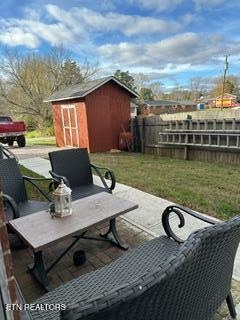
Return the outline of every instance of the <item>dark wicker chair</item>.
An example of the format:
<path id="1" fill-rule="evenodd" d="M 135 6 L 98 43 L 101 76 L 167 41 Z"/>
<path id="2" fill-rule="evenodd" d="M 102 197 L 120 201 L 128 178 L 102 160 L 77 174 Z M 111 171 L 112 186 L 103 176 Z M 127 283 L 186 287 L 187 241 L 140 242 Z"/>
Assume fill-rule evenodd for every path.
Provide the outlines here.
<path id="1" fill-rule="evenodd" d="M 19 166 L 15 158 L 9 158 L 5 159 L 0 159 L 0 175 L 1 185 L 3 192 L 3 198 L 5 209 L 6 217 L 7 221 L 39 211 L 49 209 L 49 203 L 50 199 L 48 196 L 48 192 L 43 191 L 35 182 L 44 181 L 48 181 L 52 183 L 54 179 L 44 178 L 35 178 L 24 176 L 22 176 Z M 26 191 L 25 182 L 26 181 L 30 183 L 45 197 L 46 201 L 28 200 Z"/>
<path id="2" fill-rule="evenodd" d="M 107 168 L 99 167 L 90 163 L 88 152 L 84 147 L 80 149 L 70 149 L 51 152 L 49 154 L 49 158 L 51 163 L 52 171 L 49 171 L 52 176 L 59 181 L 63 179 L 67 185 L 71 187 L 72 191 L 72 199 L 74 200 L 82 198 L 98 193 L 103 192 L 107 192 L 111 193 L 115 186 L 115 177 L 113 172 Z M 93 184 L 92 169 L 99 176 L 102 182 L 103 187 Z M 105 179 L 111 179 L 111 184 L 109 187 Z M 104 176 L 100 173 L 103 169 L 105 172 Z"/>
<path id="3" fill-rule="evenodd" d="M 6 158 L 15 158 L 17 161 L 17 157 L 11 152 L 12 151 L 2 145 L 1 143 L 0 146 L 0 160 Z"/>
<path id="4" fill-rule="evenodd" d="M 240 217 L 238 216 L 226 222 L 218 223 L 200 216 L 187 209 L 175 206 L 171 206 L 166 209 L 163 215 L 163 224 L 167 234 L 172 236 L 162 236 L 145 243 L 137 248 L 131 250 L 112 263 L 102 268 L 73 280 L 48 293 L 34 302 L 40 304 L 62 304 L 67 306 L 65 311 L 44 311 L 32 310 L 33 320 L 54 319 L 75 320 L 79 319 L 92 320 L 204 320 L 210 320 L 220 305 L 226 299 L 231 316 L 236 317 L 235 309 L 230 291 L 234 260 L 236 252 L 240 239 Z M 180 217 L 180 226 L 184 225 L 183 211 L 214 225 L 193 232 L 185 242 L 174 235 L 169 226 L 169 216 L 173 211 Z"/>

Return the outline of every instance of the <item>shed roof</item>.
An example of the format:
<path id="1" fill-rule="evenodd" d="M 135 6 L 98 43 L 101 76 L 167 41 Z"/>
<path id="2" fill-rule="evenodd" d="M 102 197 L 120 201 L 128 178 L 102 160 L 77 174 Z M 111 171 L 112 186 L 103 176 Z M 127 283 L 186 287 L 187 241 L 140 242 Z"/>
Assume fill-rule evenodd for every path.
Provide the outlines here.
<path id="1" fill-rule="evenodd" d="M 113 81 L 126 90 L 134 97 L 138 97 L 138 94 L 113 76 L 109 76 L 107 77 L 106 77 L 90 81 L 73 85 L 58 91 L 54 93 L 49 97 L 44 100 L 44 102 L 49 102 L 65 100 L 78 98 L 82 98 L 86 96 L 101 86 L 105 84 L 110 81 Z"/>
<path id="2" fill-rule="evenodd" d="M 236 99 L 237 97 L 237 95 L 232 94 L 228 93 L 224 93 L 223 96 L 226 97 L 226 96 L 231 98 Z M 217 95 L 216 99 L 221 99 L 222 97 L 222 95 L 218 96 Z"/>

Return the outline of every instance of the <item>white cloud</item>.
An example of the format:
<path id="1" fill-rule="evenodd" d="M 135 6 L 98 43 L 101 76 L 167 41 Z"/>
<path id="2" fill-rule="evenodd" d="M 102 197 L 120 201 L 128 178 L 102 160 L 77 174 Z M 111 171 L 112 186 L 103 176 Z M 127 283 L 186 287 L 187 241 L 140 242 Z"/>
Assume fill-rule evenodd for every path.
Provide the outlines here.
<path id="1" fill-rule="evenodd" d="M 152 9 L 156 11 L 160 12 L 168 10 L 171 10 L 179 6 L 184 0 L 131 0 L 134 2 L 144 6 L 145 8 Z"/>
<path id="2" fill-rule="evenodd" d="M 167 33 L 177 32 L 183 28 L 183 24 L 176 21 L 166 20 L 149 17 L 145 17 L 136 15 L 127 15 L 111 12 L 104 14 L 85 8 L 73 8 L 67 12 L 66 12 L 57 6 L 53 5 L 47 5 L 46 7 L 49 14 L 57 20 L 62 21 L 67 25 L 72 26 L 81 25 L 87 29 L 95 30 L 99 32 L 106 32 L 117 31 L 122 33 L 128 36 L 132 36 L 142 34 Z M 186 20 L 185 26 L 188 22 Z"/>
<path id="3" fill-rule="evenodd" d="M 25 9 L 24 7 L 24 11 L 23 9 L 25 17 L 30 20 L 40 20 L 41 16 L 41 12 L 42 14 L 41 10 L 35 11 L 37 10 L 31 9 L 33 8 L 26 7 Z"/>
<path id="4" fill-rule="evenodd" d="M 0 42 L 12 46 L 23 45 L 32 49 L 39 47 L 42 42 L 46 42 L 52 45 L 63 43 L 69 47 L 82 57 L 87 55 L 90 60 L 100 60 L 107 70 L 126 69 L 133 71 L 151 74 L 153 79 L 159 75 L 173 75 L 177 73 L 202 70 L 206 67 L 210 69 L 226 51 L 226 47 L 233 56 L 240 52 L 240 42 L 235 41 L 218 34 L 203 34 L 191 32 L 183 32 L 184 27 L 196 20 L 196 15 L 189 13 L 181 16 L 178 20 L 169 20 L 143 16 L 122 14 L 115 12 L 100 13 L 83 7 L 73 8 L 66 11 L 55 5 L 49 4 L 42 11 L 36 12 L 29 9 L 24 10 L 27 16 L 23 19 L 0 19 Z M 158 4 L 158 11 L 163 4 L 171 8 L 182 1 L 151 1 L 137 0 L 147 4 Z M 213 4 L 224 0 L 208 0 L 208 4 Z M 196 4 L 203 4 L 205 0 L 194 0 Z M 104 44 L 97 45 L 99 37 Z M 118 43 L 117 39 L 125 39 Z M 114 44 L 109 40 L 114 38 Z M 175 36 L 168 36 L 171 32 Z"/>
<path id="5" fill-rule="evenodd" d="M 66 11 L 55 5 L 49 4 L 45 7 L 48 19 L 48 23 L 42 20 L 44 12 L 37 12 L 28 8 L 24 10 L 27 17 L 23 19 L 15 19 L 13 18 L 0 20 L 0 41 L 11 46 L 18 45 L 24 45 L 30 48 L 36 48 L 42 41 L 46 41 L 52 45 L 60 43 L 66 44 L 81 43 L 90 43 L 90 36 L 92 41 L 100 35 L 116 32 L 124 35 L 128 37 L 132 37 L 146 35 L 160 35 L 179 32 L 188 24 L 193 20 L 192 15 L 186 15 L 179 19 L 181 21 L 168 20 L 136 15 L 131 15 L 121 14 L 114 12 L 101 13 L 85 8 L 76 7 Z M 49 21 L 54 20 L 54 23 Z"/>
<path id="6" fill-rule="evenodd" d="M 111 0 L 101 0 L 101 9 L 106 11 L 115 10 L 116 8 L 114 4 Z"/>
<path id="7" fill-rule="evenodd" d="M 60 8 L 59 6 L 49 4 L 38 12 L 30 8 L 23 9 L 27 18 L 21 19 L 1 19 L 0 24 L 0 41 L 6 44 L 12 45 L 24 45 L 30 48 L 37 48 L 43 40 L 53 45 L 61 43 L 66 44 L 76 45 L 81 42 L 83 48 L 85 43 L 87 47 L 91 47 L 96 38 L 103 35 L 116 32 L 118 36 L 123 35 L 130 37 L 155 35 L 160 36 L 172 33 L 177 33 L 181 31 L 194 20 L 194 15 L 187 14 L 179 18 L 179 21 L 156 18 L 148 16 L 130 15 L 111 12 L 100 13 L 83 7 L 77 7 L 71 8 L 67 11 Z M 173 1 L 165 2 L 173 6 Z M 14 35 L 13 32 L 15 29 L 19 30 Z M 42 19 L 47 17 L 47 23 Z M 105 1 L 106 6 L 109 3 Z M 155 2 L 152 0 L 151 3 Z"/>
<path id="8" fill-rule="evenodd" d="M 199 9 L 208 7 L 211 8 L 213 7 L 217 7 L 223 4 L 229 2 L 226 0 L 194 0 L 195 6 L 196 4 L 196 9 L 199 10 Z"/>
<path id="9" fill-rule="evenodd" d="M 76 41 L 81 41 L 81 31 L 83 30 L 78 27 L 77 31 L 71 28 L 65 24 L 59 21 L 55 23 L 44 23 L 39 20 L 40 16 L 32 10 L 25 10 L 26 15 L 27 14 L 32 18 L 24 19 L 17 19 L 13 18 L 7 19 L 0 19 L 0 42 L 1 42 L 7 45 L 14 46 L 22 45 L 31 48 L 36 48 L 40 45 L 43 40 L 53 45 L 61 43 L 70 43 Z"/>
<path id="10" fill-rule="evenodd" d="M 30 32 L 26 32 L 21 29 L 22 28 L 15 27 L 11 27 L 6 31 L 2 33 L 0 33 L 0 42 L 1 42 L 6 45 L 10 46 L 14 46 L 23 45 L 27 47 L 32 49 L 38 47 L 40 43 L 40 42 L 37 36 L 36 36 Z"/>
<path id="11" fill-rule="evenodd" d="M 186 59 L 191 53 L 195 51 L 198 46 L 199 39 L 199 35 L 194 33 L 184 33 L 156 42 L 141 44 L 133 44 L 124 42 L 115 45 L 109 44 L 104 45 L 99 48 L 99 52 L 103 55 L 110 59 L 116 60 L 122 63 L 132 65 L 140 64 L 156 66 L 154 65 L 161 65 L 182 59 L 186 60 Z"/>
<path id="12" fill-rule="evenodd" d="M 50 43 L 52 45 L 62 42 L 63 43 L 71 43 L 75 39 L 73 34 L 65 25 L 61 23 L 51 24 L 47 25 L 43 23 L 34 21 L 24 21 L 20 23 L 20 25 L 27 29 L 29 29 L 32 33 L 36 35 L 41 39 L 45 41 Z"/>
<path id="13" fill-rule="evenodd" d="M 186 26 L 190 24 L 191 23 L 196 20 L 196 15 L 188 13 L 184 15 L 180 18 L 184 26 Z"/>
<path id="14" fill-rule="evenodd" d="M 238 55 L 240 48 L 240 43 L 232 41 L 225 41 L 221 36 L 215 35 L 207 36 L 195 33 L 184 33 L 156 42 L 139 44 L 135 44 L 123 42 L 118 44 L 110 44 L 102 45 L 98 50 L 103 59 L 122 66 L 122 67 L 130 69 L 136 68 L 139 70 L 143 67 L 152 68 L 152 70 L 157 70 L 168 74 L 192 70 L 203 70 L 207 65 L 209 69 L 218 62 L 219 57 L 226 52 L 226 45 L 233 55 Z"/>

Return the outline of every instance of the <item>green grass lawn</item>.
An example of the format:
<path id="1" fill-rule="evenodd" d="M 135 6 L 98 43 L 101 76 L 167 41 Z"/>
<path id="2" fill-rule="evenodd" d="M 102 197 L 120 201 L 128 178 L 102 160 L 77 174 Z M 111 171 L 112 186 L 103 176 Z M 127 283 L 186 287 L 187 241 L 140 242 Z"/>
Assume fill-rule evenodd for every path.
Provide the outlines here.
<path id="1" fill-rule="evenodd" d="M 55 136 L 50 136 L 48 137 L 44 137 L 28 138 L 27 136 L 26 140 L 26 144 L 29 145 L 45 145 L 56 146 L 56 141 Z"/>
<path id="2" fill-rule="evenodd" d="M 41 194 L 32 184 L 26 181 L 25 183 L 28 196 L 29 199 L 32 199 L 46 201 L 46 198 L 43 196 Z M 20 168 L 21 173 L 26 176 L 40 178 L 38 177 L 43 177 L 35 173 L 21 165 Z M 40 181 L 40 182 L 36 182 L 36 183 L 40 188 L 46 192 L 48 192 L 49 181 Z"/>
<path id="3" fill-rule="evenodd" d="M 120 153 L 105 153 L 91 154 L 91 161 L 96 164 L 106 166 L 114 170 L 117 181 L 171 201 L 175 202 L 201 212 L 224 219 L 226 219 L 240 213 L 240 174 L 239 167 L 227 165 L 193 161 L 176 160 L 158 156 L 133 153 L 122 152 Z"/>
<path id="4" fill-rule="evenodd" d="M 104 153 L 90 154 L 91 162 L 100 165 L 109 167 L 114 171 L 117 181 L 171 201 L 175 202 L 193 209 L 222 219 L 226 219 L 240 213 L 240 174 L 238 166 L 234 166 L 219 164 L 215 164 L 204 162 L 177 160 L 157 156 L 134 153 L 120 152 L 122 153 Z M 28 192 L 31 198 L 39 199 L 39 194 L 27 183 Z M 31 176 L 38 176 L 25 168 L 21 168 L 23 174 Z M 49 184 L 44 182 L 40 184 L 47 190 Z"/>

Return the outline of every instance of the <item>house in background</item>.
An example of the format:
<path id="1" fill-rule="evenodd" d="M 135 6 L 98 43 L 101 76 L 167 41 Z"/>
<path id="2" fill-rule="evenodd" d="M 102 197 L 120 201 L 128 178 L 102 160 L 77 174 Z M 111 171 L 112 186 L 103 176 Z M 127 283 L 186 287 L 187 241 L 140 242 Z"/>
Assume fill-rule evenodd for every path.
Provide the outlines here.
<path id="1" fill-rule="evenodd" d="M 119 139 L 120 133 L 124 130 L 128 131 L 130 123 L 130 107 L 131 99 L 139 96 L 132 90 L 113 76 L 103 78 L 83 83 L 74 85 L 54 93 L 48 98 L 44 102 L 52 102 L 53 120 L 57 146 L 69 146 L 87 148 L 91 152 L 101 152 L 108 151 L 112 149 L 118 149 L 119 145 Z"/>
<path id="2" fill-rule="evenodd" d="M 204 103 L 205 107 L 205 109 L 209 109 L 217 107 L 216 106 L 216 98 L 213 98 L 209 97 L 204 99 L 203 98 L 200 102 L 199 100 L 199 103 Z"/>
<path id="3" fill-rule="evenodd" d="M 238 106 L 237 96 L 232 94 L 226 93 L 223 96 L 221 95 L 217 97 L 216 98 L 216 106 L 217 108 L 221 108 L 223 105 L 223 108 L 229 108 Z"/>
<path id="4" fill-rule="evenodd" d="M 195 111 L 196 109 L 197 103 L 193 101 L 184 101 L 164 100 L 147 100 L 142 103 L 141 103 L 139 107 L 141 115 L 142 114 L 146 114 L 146 110 L 147 110 L 149 114 L 153 114 L 157 115 L 165 113 L 172 113 L 188 111 Z"/>

